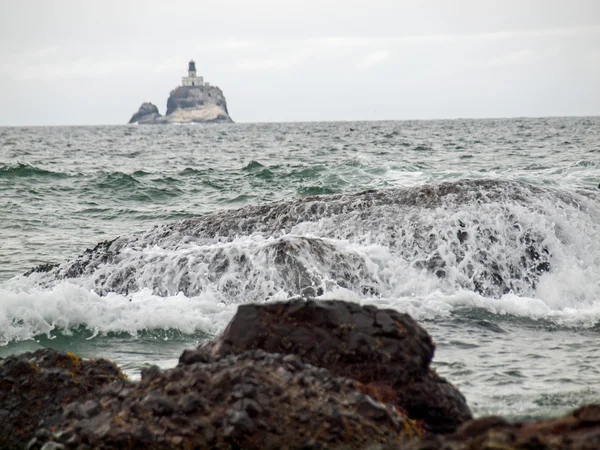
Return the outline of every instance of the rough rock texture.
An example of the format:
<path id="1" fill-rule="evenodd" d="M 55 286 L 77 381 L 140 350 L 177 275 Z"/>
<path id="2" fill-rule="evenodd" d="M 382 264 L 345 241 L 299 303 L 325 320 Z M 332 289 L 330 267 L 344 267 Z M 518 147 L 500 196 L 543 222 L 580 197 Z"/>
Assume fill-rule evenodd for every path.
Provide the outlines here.
<path id="1" fill-rule="evenodd" d="M 459 391 L 429 368 L 434 351 L 434 345 L 429 335 L 409 315 L 343 301 L 314 301 L 296 300 L 282 303 L 240 305 L 237 313 L 220 337 L 195 351 L 185 351 L 180 360 L 181 364 L 203 358 L 217 358 L 259 348 L 271 353 L 284 353 L 298 355 L 303 361 L 329 370 L 336 375 L 352 378 L 365 384 L 369 394 L 386 402 L 391 403 L 406 411 L 411 419 L 422 421 L 426 430 L 435 433 L 449 433 L 473 416 Z"/>
<path id="2" fill-rule="evenodd" d="M 112 448 L 135 448 L 156 449 L 173 448 L 224 449 L 233 448 L 256 449 L 301 448 L 321 448 L 343 444 L 356 448 L 369 444 L 389 444 L 405 441 L 421 433 L 419 427 L 390 405 L 385 405 L 357 391 L 356 381 L 331 376 L 327 370 L 303 364 L 298 356 L 271 354 L 258 350 L 208 363 L 200 361 L 163 372 L 155 367 L 145 370 L 140 383 L 132 387 L 115 384 L 101 389 L 93 401 L 73 403 L 65 408 L 63 422 L 54 427 L 52 439 L 68 448 L 76 448 L 83 443 L 97 449 Z"/>
<path id="3" fill-rule="evenodd" d="M 189 109 L 177 109 L 171 114 L 165 117 L 167 119 L 167 123 L 196 123 L 219 122 L 233 122 L 220 106 L 207 104 L 201 107 Z"/>
<path id="4" fill-rule="evenodd" d="M 0 449 L 166 449 L 171 448 L 274 449 L 463 450 L 505 450 L 516 449 L 579 450 L 600 448 L 600 405 L 584 406 L 561 418 L 528 423 L 511 424 L 500 417 L 486 417 L 462 423 L 451 435 L 424 433 L 423 424 L 432 432 L 460 421 L 461 414 L 469 414 L 463 399 L 453 387 L 428 370 L 433 348 L 429 335 L 406 314 L 343 302 L 292 301 L 287 303 L 242 306 L 223 335 L 209 345 L 182 353 L 178 367 L 164 372 L 154 366 L 144 370 L 140 383 L 128 383 L 114 363 L 104 360 L 83 361 L 74 355 L 48 349 L 0 359 Z M 402 404 L 413 401 L 405 410 L 423 415 L 424 422 L 415 421 L 390 403 Z"/>
<path id="5" fill-rule="evenodd" d="M 158 108 L 153 104 L 148 102 L 144 102 L 141 106 L 137 112 L 133 115 L 129 122 L 130 123 L 151 123 L 157 119 L 161 117 Z"/>
<path id="6" fill-rule="evenodd" d="M 406 445 L 381 446 L 380 449 L 423 450 L 465 450 L 478 449 L 501 450 L 521 449 L 558 450 L 590 450 L 600 448 L 600 405 L 590 405 L 579 408 L 566 416 L 555 419 L 529 423 L 520 423 L 510 424 L 501 417 L 493 416 L 481 418 L 468 422 L 459 428 L 455 434 L 449 436 L 415 440 Z"/>
<path id="7" fill-rule="evenodd" d="M 160 115 L 156 106 L 151 103 L 143 103 L 138 112 L 133 115 L 129 123 L 148 124 L 198 123 L 219 122 L 233 122 L 228 113 L 226 100 L 221 89 L 216 86 L 180 86 L 171 91 L 167 104 L 167 111 L 165 116 Z"/>
<path id="8" fill-rule="evenodd" d="M 336 245 L 332 238 L 361 242 L 367 233 L 378 236 L 377 241 L 399 259 L 449 282 L 457 289 L 476 291 L 487 297 L 499 298 L 509 291 L 529 297 L 543 273 L 552 270 L 553 258 L 544 227 L 516 222 L 511 205 L 537 212 L 536 202 L 541 199 L 548 204 L 561 203 L 578 208 L 578 196 L 513 181 L 488 179 L 469 180 L 465 179 L 431 185 L 292 199 L 228 210 L 158 226 L 143 234 L 123 236 L 107 245 L 101 243 L 93 251 L 55 267 L 44 265 L 29 272 L 49 272 L 37 279 L 49 284 L 66 277 L 86 276 L 96 292 L 105 295 L 110 292 L 122 293 L 149 288 L 158 296 L 176 295 L 180 291 L 189 296 L 197 296 L 206 285 L 199 277 L 200 264 L 210 268 L 210 282 L 227 301 L 237 302 L 240 295 L 259 303 L 280 291 L 307 297 L 319 295 L 319 288 L 330 290 L 341 287 L 359 294 L 377 295 L 382 286 L 370 267 L 370 262 L 348 247 Z M 129 256 L 131 250 L 145 252 L 156 245 L 174 252 L 190 243 L 195 242 L 201 250 L 180 252 L 177 277 L 164 275 L 169 271 L 156 268 L 170 264 L 166 257 L 151 258 L 150 262 Z M 262 235 L 270 244 L 259 247 L 260 257 L 246 258 L 253 250 L 246 250 L 234 261 L 223 247 L 216 251 L 213 242 L 231 242 L 239 236 Z M 476 210 L 471 210 L 472 220 L 456 220 L 452 229 L 440 234 L 438 219 L 433 220 L 433 209 L 442 208 L 458 218 L 474 204 L 495 210 L 494 219 L 484 223 L 478 219 Z M 319 220 L 328 225 L 313 236 L 300 236 L 291 230 L 303 222 L 310 230 Z M 280 280 L 278 284 L 263 283 L 266 278 L 259 272 L 267 266 L 273 267 Z M 267 261 L 267 265 L 253 266 L 257 260 Z M 566 232 L 557 225 L 556 235 Z M 230 270 L 238 274 L 236 278 L 230 276 Z M 500 240 L 499 228 L 505 230 Z M 101 264 L 104 270 L 95 272 Z"/>
<path id="9" fill-rule="evenodd" d="M 50 349 L 44 349 L 31 353 L 26 353 L 0 360 L 0 448 L 12 448 L 27 442 L 35 434 L 35 430 L 53 425 L 59 420 L 62 408 L 75 400 L 89 399 L 92 392 L 102 386 L 112 383 L 121 386 L 127 384 L 119 368 L 113 363 L 103 359 L 84 361 L 70 353 L 60 353 Z"/>
<path id="10" fill-rule="evenodd" d="M 201 107 L 207 105 L 213 105 L 219 107 L 227 116 L 228 113 L 226 101 L 222 91 L 218 86 L 179 86 L 172 91 L 167 102 L 167 116 L 171 115 L 180 109 L 192 109 Z"/>

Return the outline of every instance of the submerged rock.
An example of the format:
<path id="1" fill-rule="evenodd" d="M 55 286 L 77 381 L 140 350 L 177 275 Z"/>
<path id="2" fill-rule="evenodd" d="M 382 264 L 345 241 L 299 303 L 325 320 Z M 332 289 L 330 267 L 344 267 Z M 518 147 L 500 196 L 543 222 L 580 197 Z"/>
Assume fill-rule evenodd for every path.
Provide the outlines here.
<path id="1" fill-rule="evenodd" d="M 36 430 L 41 429 L 40 436 L 44 434 L 43 429 L 51 427 L 61 421 L 61 413 L 68 404 L 76 400 L 80 401 L 82 410 L 89 410 L 89 404 L 85 403 L 98 388 L 112 383 L 118 386 L 126 385 L 125 378 L 119 368 L 113 363 L 104 359 L 91 360 L 85 361 L 70 353 L 61 353 L 47 348 L 31 353 L 26 353 L 0 360 L 0 448 L 18 448 L 36 435 Z"/>
<path id="2" fill-rule="evenodd" d="M 390 310 L 340 301 L 312 301 L 297 300 L 281 303 L 240 305 L 237 313 L 221 336 L 195 351 L 186 351 L 180 360 L 184 364 L 199 358 L 216 359 L 258 348 L 271 353 L 285 353 L 299 356 L 305 362 L 328 369 L 332 374 L 352 378 L 364 384 L 366 391 L 376 398 L 395 405 L 407 413 L 410 418 L 421 421 L 426 430 L 435 433 L 449 433 L 473 416 L 461 393 L 429 367 L 434 351 L 434 345 L 429 335 L 410 316 Z"/>
<path id="3" fill-rule="evenodd" d="M 578 208 L 576 199 L 569 194 L 512 181 L 486 180 L 460 180 L 410 188 L 397 188 L 351 194 L 308 197 L 221 211 L 201 217 L 159 226 L 141 235 L 123 236 L 107 245 L 101 244 L 77 258 L 54 267 L 42 267 L 27 273 L 48 272 L 34 275 L 43 285 L 64 278 L 85 277 L 99 294 L 133 292 L 148 288 L 156 295 L 167 296 L 182 292 L 192 297 L 207 289 L 213 290 L 230 302 L 262 301 L 279 292 L 310 297 L 340 287 L 361 295 L 376 295 L 394 289 L 394 279 L 385 276 L 386 270 L 409 272 L 438 279 L 443 288 L 474 291 L 496 299 L 509 292 L 532 297 L 541 277 L 553 269 L 556 238 L 565 239 L 565 230 L 551 218 L 555 211 L 542 209 L 555 204 L 563 208 Z M 385 248 L 391 258 L 382 259 L 370 252 L 373 244 Z M 245 247 L 232 242 L 242 236 L 251 236 L 253 242 Z M 157 246 L 166 251 L 158 255 L 152 250 Z"/>
<path id="4" fill-rule="evenodd" d="M 323 234 L 329 237 L 361 242 L 364 235 L 377 235 L 375 242 L 388 248 L 390 253 L 413 268 L 428 272 L 441 279 L 447 279 L 455 287 L 474 291 L 489 297 L 500 297 L 508 292 L 531 294 L 541 275 L 552 270 L 552 254 L 546 242 L 549 236 L 536 220 L 545 215 L 543 211 L 538 212 L 534 223 L 520 223 L 514 212 L 524 207 L 532 208 L 533 202 L 545 197 L 548 202 L 576 206 L 576 202 L 569 194 L 517 182 L 488 179 L 467 179 L 408 188 L 385 189 L 358 193 L 308 197 L 224 211 L 196 219 L 188 219 L 176 224 L 165 226 L 152 235 L 154 245 L 172 241 L 173 236 L 180 238 L 226 237 L 262 233 L 268 236 L 276 236 L 283 230 L 289 234 L 300 223 L 331 221 L 334 227 Z M 494 213 L 481 214 L 481 208 L 487 208 Z M 453 216 L 464 216 L 464 221 Z M 563 232 L 557 227 L 555 233 Z"/>

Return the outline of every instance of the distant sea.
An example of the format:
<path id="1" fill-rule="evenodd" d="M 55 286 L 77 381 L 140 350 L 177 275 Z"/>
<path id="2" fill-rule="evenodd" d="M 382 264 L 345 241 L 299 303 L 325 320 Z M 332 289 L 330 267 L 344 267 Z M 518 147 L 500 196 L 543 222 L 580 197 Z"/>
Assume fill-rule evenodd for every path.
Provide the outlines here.
<path id="1" fill-rule="evenodd" d="M 0 356 L 47 347 L 71 351 L 85 357 L 106 357 L 117 361 L 134 379 L 147 364 L 172 367 L 183 349 L 198 345 L 222 331 L 241 303 L 283 300 L 297 295 L 343 299 L 409 312 L 429 331 L 437 345 L 434 368 L 462 390 L 476 415 L 501 414 L 513 419 L 555 416 L 582 404 L 600 401 L 600 117 L 577 118 L 205 125 L 0 128 Z M 116 240 L 106 258 L 90 259 L 98 242 Z M 61 264 L 48 271 L 23 275 L 40 264 Z"/>

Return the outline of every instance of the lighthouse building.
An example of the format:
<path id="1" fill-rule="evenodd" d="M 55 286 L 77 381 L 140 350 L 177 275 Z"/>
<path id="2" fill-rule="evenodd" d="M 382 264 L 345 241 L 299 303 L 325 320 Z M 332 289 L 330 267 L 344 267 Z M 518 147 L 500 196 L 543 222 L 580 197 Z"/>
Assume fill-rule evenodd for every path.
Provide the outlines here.
<path id="1" fill-rule="evenodd" d="M 182 77 L 182 86 L 196 86 L 203 87 L 204 85 L 203 77 L 198 77 L 196 74 L 196 68 L 194 60 L 190 60 L 188 67 L 188 76 Z"/>

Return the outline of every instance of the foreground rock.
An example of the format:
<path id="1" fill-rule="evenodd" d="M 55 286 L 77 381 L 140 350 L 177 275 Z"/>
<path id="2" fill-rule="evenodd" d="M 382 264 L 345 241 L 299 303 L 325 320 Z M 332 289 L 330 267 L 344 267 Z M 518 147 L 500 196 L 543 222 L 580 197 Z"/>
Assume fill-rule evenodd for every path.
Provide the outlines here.
<path id="1" fill-rule="evenodd" d="M 435 433 L 449 433 L 471 418 L 471 413 L 462 394 L 429 367 L 435 349 L 429 334 L 409 316 L 392 310 L 382 310 L 372 306 L 361 306 L 355 303 L 336 301 L 297 301 L 256 305 L 241 305 L 221 337 L 195 351 L 186 351 L 179 360 L 183 363 L 212 358 L 216 359 L 254 349 L 261 349 L 271 353 L 284 353 L 297 355 L 305 362 L 328 369 L 332 374 L 352 378 L 361 382 L 373 397 L 395 405 L 407 413 L 411 419 L 422 421 L 426 430 Z"/>
<path id="2" fill-rule="evenodd" d="M 153 366 L 143 371 L 140 383 L 127 382 L 115 364 L 105 360 L 83 361 L 71 354 L 45 349 L 0 360 L 0 449 L 120 449 L 124 448 L 269 449 L 355 449 L 386 450 L 557 449 L 600 449 L 600 405 L 583 407 L 562 418 L 532 423 L 509 424 L 499 416 L 470 420 L 470 412 L 460 392 L 429 369 L 434 345 L 426 332 L 406 314 L 338 301 L 300 301 L 242 306 L 222 336 L 206 346 L 182 353 L 178 367 L 164 372 Z"/>
<path id="3" fill-rule="evenodd" d="M 68 404 L 76 400 L 83 402 L 81 407 L 86 408 L 85 403 L 98 388 L 111 383 L 117 386 L 124 386 L 125 378 L 118 367 L 113 363 L 103 359 L 85 361 L 69 353 L 63 354 L 50 349 L 43 349 L 35 352 L 12 356 L 0 361 L 0 448 L 13 448 L 25 443 L 35 435 L 36 429 L 50 427 L 61 421 L 61 411 Z"/>
<path id="4" fill-rule="evenodd" d="M 527 423 L 509 423 L 501 417 L 486 417 L 468 422 L 463 425 L 454 435 L 433 437 L 423 440 L 416 440 L 407 445 L 390 446 L 389 449 L 424 450 L 460 450 L 483 449 L 503 450 L 520 449 L 573 450 L 590 450 L 600 448 L 600 405 L 589 405 L 577 409 L 568 415 L 556 419 Z"/>
<path id="5" fill-rule="evenodd" d="M 237 356 L 231 356 L 212 363 L 198 362 L 163 372 L 155 368 L 142 372 L 142 382 L 132 387 L 115 384 L 99 390 L 93 404 L 77 403 L 66 407 L 62 422 L 53 428 L 53 440 L 71 448 L 84 444 L 96 448 L 140 448 L 153 449 L 176 448 L 242 448 L 246 449 L 323 448 L 335 445 L 347 445 L 355 449 L 370 444 L 392 445 L 420 434 L 419 427 L 391 406 L 380 403 L 358 392 L 355 381 L 331 376 L 328 371 L 304 364 L 297 357 L 254 351 Z"/>

